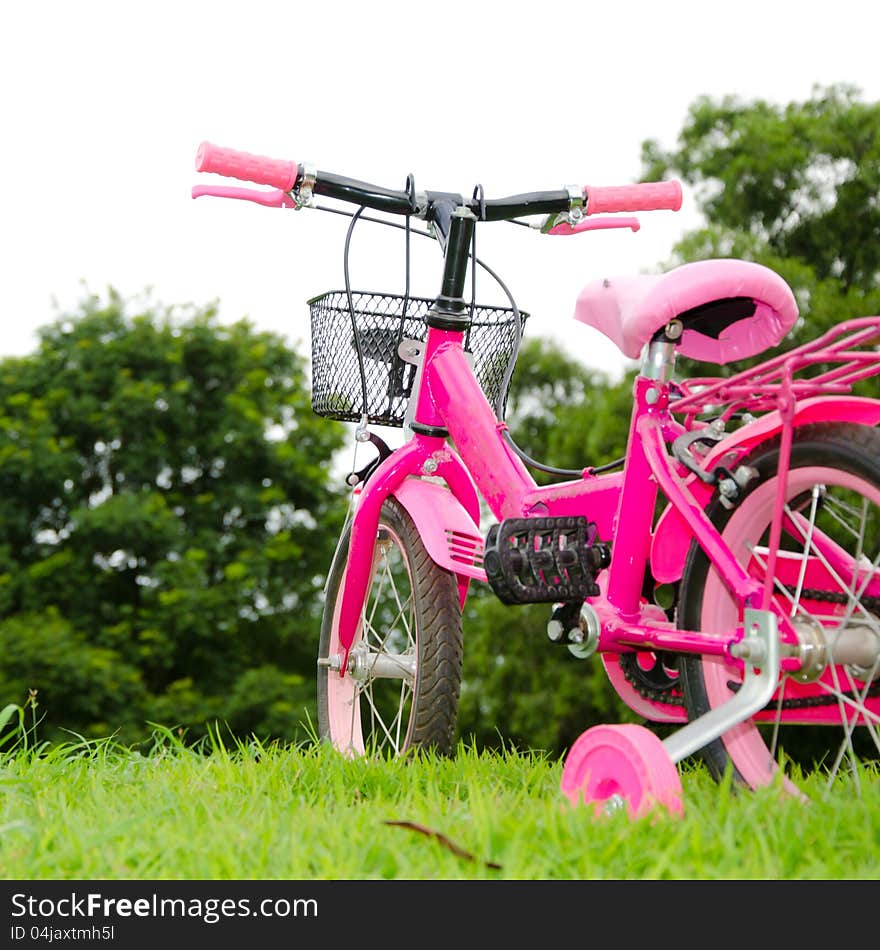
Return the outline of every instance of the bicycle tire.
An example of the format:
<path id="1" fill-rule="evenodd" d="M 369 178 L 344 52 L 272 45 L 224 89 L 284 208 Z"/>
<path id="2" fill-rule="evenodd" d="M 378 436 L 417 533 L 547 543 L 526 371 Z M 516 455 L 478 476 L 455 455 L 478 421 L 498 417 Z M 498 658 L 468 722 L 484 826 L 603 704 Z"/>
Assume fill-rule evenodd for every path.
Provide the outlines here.
<path id="1" fill-rule="evenodd" d="M 817 423 L 795 428 L 785 503 L 821 530 L 846 537 L 850 535 L 837 525 L 835 508 L 862 499 L 861 529 L 864 536 L 854 553 L 873 565 L 869 573 L 875 591 L 880 536 L 880 430 L 850 423 Z M 839 696 L 850 690 L 865 698 L 878 673 L 877 664 L 855 675 L 853 668 L 829 663 L 812 689 L 819 701 L 795 698 L 806 688 L 784 674 L 767 709 L 708 744 L 698 753 L 717 782 L 731 769 L 734 784 L 753 789 L 773 781 L 780 767 L 778 742 L 783 709 L 807 708 L 822 702 L 827 688 L 843 710 L 849 708 Z M 880 638 L 877 598 L 859 594 L 835 590 L 821 591 L 795 587 L 796 602 L 780 576 L 783 571 L 802 573 L 796 559 L 817 561 L 808 533 L 799 535 L 789 524 L 781 539 L 780 550 L 787 553 L 777 561 L 774 602 L 800 623 L 820 623 L 824 636 L 857 621 Z M 763 559 L 761 542 L 768 538 L 767 527 L 778 481 L 779 435 L 755 447 L 743 462 L 758 471 L 734 509 L 725 509 L 716 493 L 706 510 L 708 515 L 741 562 L 753 572 Z M 679 596 L 679 625 L 686 629 L 720 631 L 741 622 L 742 610 L 710 564 L 703 550 L 693 541 L 685 566 Z M 731 696 L 741 678 L 735 667 L 716 657 L 681 656 L 680 668 L 683 696 L 689 720 L 694 720 Z M 835 753 L 820 759 L 832 781 L 844 760 L 853 757 L 853 744 L 841 727 L 821 727 L 843 737 Z M 866 726 L 879 750 L 880 698 L 862 699 L 858 725 Z M 846 600 L 843 608 L 821 603 Z M 858 509 L 842 507 L 838 511 L 858 513 Z M 843 609 L 850 611 L 850 619 L 841 619 Z M 786 723 L 798 717 L 787 715 Z"/>
<path id="2" fill-rule="evenodd" d="M 462 664 L 462 613 L 456 576 L 432 561 L 410 516 L 398 501 L 390 496 L 382 505 L 365 606 L 352 648 L 348 671 L 342 677 L 329 659 L 341 655 L 337 625 L 341 588 L 347 565 L 350 527 L 345 528 L 328 576 L 319 648 L 317 689 L 319 736 L 347 755 L 382 754 L 396 756 L 418 749 L 450 754 L 458 710 Z M 383 663 L 387 675 L 377 676 Z"/>

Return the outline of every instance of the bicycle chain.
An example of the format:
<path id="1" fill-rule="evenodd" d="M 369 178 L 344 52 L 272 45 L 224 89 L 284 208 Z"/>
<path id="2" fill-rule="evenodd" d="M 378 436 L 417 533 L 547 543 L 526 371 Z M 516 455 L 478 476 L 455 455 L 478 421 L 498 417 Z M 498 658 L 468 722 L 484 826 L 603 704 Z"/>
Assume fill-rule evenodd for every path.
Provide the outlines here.
<path id="1" fill-rule="evenodd" d="M 626 680 L 642 697 L 657 704 L 682 707 L 684 703 L 682 693 L 673 691 L 678 682 L 670 677 L 668 682 L 659 687 L 651 683 L 637 662 L 637 653 L 624 653 L 619 656 L 620 666 Z M 836 704 L 839 700 L 838 695 L 822 695 L 784 700 L 781 705 L 777 702 L 768 703 L 767 709 L 803 709 Z M 847 604 L 850 596 L 841 592 L 835 592 L 813 589 L 803 589 L 799 597 L 817 602 Z M 862 596 L 858 602 L 872 613 L 880 615 L 880 597 Z M 880 694 L 880 680 L 868 689 L 866 694 L 858 694 L 854 691 L 845 692 L 839 695 L 854 700 L 857 695 L 866 699 Z M 790 594 L 795 594 L 796 588 L 792 586 L 786 588 Z M 734 690 L 740 686 L 737 682 L 727 684 Z"/>
<path id="2" fill-rule="evenodd" d="M 642 670 L 638 665 L 635 653 L 620 654 L 620 665 L 626 680 L 642 697 L 657 704 L 681 707 L 685 706 L 682 693 L 673 691 L 676 682 L 671 679 L 669 684 L 660 688 L 651 686 L 645 679 Z M 773 701 L 766 706 L 765 710 L 774 710 L 778 709 L 789 710 L 818 707 L 837 704 L 841 697 L 862 701 L 880 695 L 880 681 L 870 686 L 866 694 L 852 690 L 833 695 L 827 694 L 784 700 L 780 703 Z M 732 681 L 727 684 L 734 693 L 742 684 Z"/>
<path id="3" fill-rule="evenodd" d="M 801 591 L 800 598 L 825 603 L 833 603 L 845 605 L 850 601 L 851 595 L 841 592 L 836 592 L 812 589 L 805 589 Z M 880 616 L 880 597 L 863 595 L 859 598 L 858 603 L 875 615 Z M 790 585 L 785 587 L 788 593 L 795 595 L 797 591 L 796 587 Z"/>
<path id="4" fill-rule="evenodd" d="M 669 682 L 659 687 L 650 683 L 641 667 L 639 666 L 636 653 L 621 653 L 619 657 L 620 667 L 627 682 L 645 699 L 660 704 L 680 707 L 684 705 L 683 695 L 672 691 L 677 684 L 677 680 L 669 678 Z"/>

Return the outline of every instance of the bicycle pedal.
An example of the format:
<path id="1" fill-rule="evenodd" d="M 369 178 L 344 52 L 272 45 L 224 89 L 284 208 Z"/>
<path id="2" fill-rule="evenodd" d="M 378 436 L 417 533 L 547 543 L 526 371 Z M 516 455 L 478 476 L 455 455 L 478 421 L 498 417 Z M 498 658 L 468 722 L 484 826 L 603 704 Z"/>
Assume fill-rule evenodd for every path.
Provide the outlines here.
<path id="1" fill-rule="evenodd" d="M 582 516 L 506 519 L 490 528 L 486 538 L 484 554 L 484 567 L 489 583 L 497 597 L 506 604 L 583 602 L 584 598 L 600 594 L 594 579 L 597 571 L 608 564 L 611 555 L 608 545 L 596 541 L 597 527 Z"/>

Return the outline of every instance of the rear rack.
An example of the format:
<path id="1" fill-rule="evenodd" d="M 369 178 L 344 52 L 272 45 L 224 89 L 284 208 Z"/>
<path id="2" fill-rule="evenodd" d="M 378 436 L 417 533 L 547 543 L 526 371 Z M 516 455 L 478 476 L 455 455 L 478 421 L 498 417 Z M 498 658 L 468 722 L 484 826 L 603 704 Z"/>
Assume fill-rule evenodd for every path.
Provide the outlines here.
<path id="1" fill-rule="evenodd" d="M 812 396 L 850 393 L 856 383 L 880 373 L 880 315 L 849 320 L 836 326 L 814 341 L 727 378 L 714 377 L 694 378 L 675 385 L 680 395 L 670 402 L 670 411 L 684 416 L 683 425 L 688 429 L 706 424 L 697 417 L 710 415 L 725 422 L 740 413 L 756 414 L 784 408 L 791 399 L 801 400 Z"/>

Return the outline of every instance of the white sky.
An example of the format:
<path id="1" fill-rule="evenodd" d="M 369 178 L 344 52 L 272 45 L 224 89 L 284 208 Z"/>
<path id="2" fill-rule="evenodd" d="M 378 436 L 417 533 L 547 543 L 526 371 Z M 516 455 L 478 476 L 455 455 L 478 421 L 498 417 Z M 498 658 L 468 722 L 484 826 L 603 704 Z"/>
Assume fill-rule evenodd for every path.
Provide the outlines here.
<path id="1" fill-rule="evenodd" d="M 281 333 L 308 354 L 308 297 L 341 286 L 345 219 L 312 211 L 292 212 L 209 198 L 191 200 L 195 151 L 202 140 L 247 151 L 314 163 L 319 168 L 397 188 L 411 171 L 419 189 L 471 191 L 480 182 L 488 197 L 567 184 L 628 184 L 640 174 L 639 143 L 650 137 L 672 146 L 695 97 L 731 93 L 783 103 L 808 97 L 815 83 L 854 82 L 869 101 L 880 97 L 877 45 L 880 8 L 875 2 L 626 2 L 474 2 L 410 3 L 391 0 L 315 2 L 153 0 L 149 3 L 36 0 L 4 7 L 0 43 L 2 227 L 0 233 L 3 322 L 0 356 L 31 352 L 36 328 L 75 308 L 85 289 L 102 294 L 109 284 L 130 297 L 149 287 L 166 304 L 219 302 L 224 321 L 249 316 L 258 328 Z M 587 280 L 613 273 L 656 269 L 682 231 L 698 220 L 688 192 L 682 213 L 642 214 L 642 229 L 551 238 L 501 223 L 481 228 L 477 253 L 505 279 L 521 307 L 534 315 L 526 332 L 557 337 L 588 363 L 614 369 L 623 361 L 610 342 L 571 319 L 575 297 Z M 402 235 L 362 223 L 351 245 L 354 288 L 400 292 L 403 288 Z M 418 242 L 413 291 L 431 297 L 439 287 L 439 253 L 426 240 Z M 478 297 L 496 303 L 499 293 L 483 278 Z"/>

